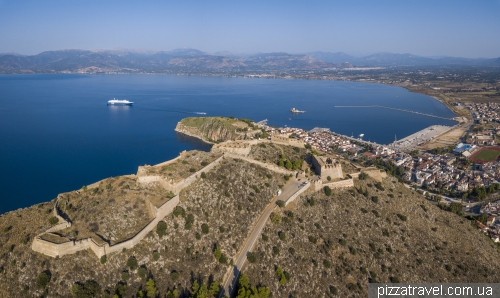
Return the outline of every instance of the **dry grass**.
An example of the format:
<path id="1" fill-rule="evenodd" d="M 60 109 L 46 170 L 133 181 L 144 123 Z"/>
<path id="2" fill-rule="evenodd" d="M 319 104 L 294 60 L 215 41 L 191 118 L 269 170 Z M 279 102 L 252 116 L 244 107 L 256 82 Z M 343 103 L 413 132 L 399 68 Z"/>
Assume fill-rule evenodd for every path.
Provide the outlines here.
<path id="1" fill-rule="evenodd" d="M 369 190 L 367 198 L 353 189 L 335 190 L 334 197 L 327 197 L 321 192 L 314 194 L 315 204 L 311 206 L 305 204 L 307 200 L 303 197 L 298 200 L 293 215 L 283 211 L 281 224 L 268 223 L 263 234 L 268 237 L 268 241 L 260 240 L 256 249 L 257 262 L 249 265 L 244 271 L 253 283 L 268 286 L 274 297 L 367 297 L 368 280 L 380 282 L 389 282 L 395 278 L 402 282 L 499 282 L 496 270 L 500 264 L 498 249 L 492 241 L 483 235 L 465 219 L 451 213 L 445 212 L 427 202 L 417 194 L 391 179 L 383 181 L 384 191 L 377 190 L 371 180 L 356 181 L 356 187 Z M 274 272 L 277 266 L 290 273 L 290 278 L 283 286 Z M 336 287 L 339 293 L 335 296 L 329 291 L 330 286 Z M 285 240 L 280 240 L 279 233 L 286 234 Z M 376 202 L 370 198 L 377 196 Z"/>
<path id="2" fill-rule="evenodd" d="M 103 239 L 112 245 L 132 237 L 151 221 L 153 217 L 149 210 L 149 206 L 145 198 L 152 199 L 156 204 L 160 205 L 168 200 L 163 194 L 151 189 L 140 189 L 136 184 L 136 179 L 129 177 L 118 177 L 104 180 L 100 182 L 99 187 L 77 192 L 71 192 L 60 195 L 60 199 L 59 208 L 72 223 L 71 227 L 57 232 L 62 236 L 74 239 L 81 239 L 92 237 L 97 240 Z"/>
<path id="3" fill-rule="evenodd" d="M 172 163 L 165 165 L 161 166 L 149 167 L 147 169 L 149 175 L 159 174 L 160 175 L 171 179 L 175 182 L 186 178 L 201 169 L 215 160 L 221 156 L 221 154 L 204 152 L 195 150 L 186 153 L 179 159 Z"/>

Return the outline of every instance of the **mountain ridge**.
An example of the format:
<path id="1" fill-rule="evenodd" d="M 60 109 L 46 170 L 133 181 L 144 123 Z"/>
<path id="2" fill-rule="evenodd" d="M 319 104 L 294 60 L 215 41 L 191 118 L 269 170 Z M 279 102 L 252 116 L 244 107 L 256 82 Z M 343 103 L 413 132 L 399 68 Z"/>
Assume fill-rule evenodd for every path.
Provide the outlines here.
<path id="1" fill-rule="evenodd" d="M 114 72 L 137 73 L 161 73 L 184 72 L 194 73 L 205 72 L 227 72 L 231 73 L 246 72 L 302 71 L 329 70 L 357 67 L 384 67 L 417 66 L 500 66 L 500 58 L 473 58 L 449 57 L 431 58 L 410 54 L 378 53 L 362 57 L 356 57 L 340 52 L 335 53 L 318 51 L 299 54 L 292 54 L 284 52 L 258 53 L 250 55 L 239 55 L 223 52 L 213 54 L 190 48 L 182 48 L 169 51 L 162 51 L 150 52 L 146 51 L 108 50 L 91 51 L 87 50 L 71 49 L 43 52 L 36 55 L 0 54 L 0 73 L 99 73 Z"/>

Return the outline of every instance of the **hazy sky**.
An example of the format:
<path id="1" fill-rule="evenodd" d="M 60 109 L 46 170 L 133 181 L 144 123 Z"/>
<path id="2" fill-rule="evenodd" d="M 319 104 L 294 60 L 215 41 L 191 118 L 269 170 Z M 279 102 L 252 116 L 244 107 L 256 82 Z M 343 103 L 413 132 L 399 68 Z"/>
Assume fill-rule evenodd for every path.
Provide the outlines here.
<path id="1" fill-rule="evenodd" d="M 50 0 L 0 0 L 0 52 L 15 52 L 23 54 L 36 54 L 43 51 L 62 49 L 113 49 L 118 48 L 135 49 L 168 50 L 184 47 L 194 48 L 211 53 L 221 51 L 254 53 L 259 52 L 280 52 L 298 53 L 314 51 L 343 52 L 356 55 L 364 55 L 380 52 L 407 53 L 426 56 L 500 57 L 500 0 L 450 1 L 440 0 L 350 1 L 296 1 L 292 0 L 278 1 L 235 0 L 229 1 L 208 0 L 200 1 L 178 1 Z"/>

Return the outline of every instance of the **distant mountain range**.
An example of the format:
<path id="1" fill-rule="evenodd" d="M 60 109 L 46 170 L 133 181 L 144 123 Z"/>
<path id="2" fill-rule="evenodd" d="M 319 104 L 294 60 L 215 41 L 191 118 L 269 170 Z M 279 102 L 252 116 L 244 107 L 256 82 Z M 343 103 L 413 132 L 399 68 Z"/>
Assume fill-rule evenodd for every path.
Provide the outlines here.
<path id="1" fill-rule="evenodd" d="M 36 55 L 26 56 L 15 54 L 0 54 L 0 73 L 95 73 L 118 72 L 135 73 L 146 72 L 157 73 L 180 72 L 215 72 L 219 73 L 258 72 L 277 72 L 317 70 L 328 70 L 358 67 L 428 66 L 453 65 L 459 65 L 500 66 L 500 58 L 488 59 L 481 58 L 475 59 L 451 57 L 431 58 L 407 54 L 380 53 L 362 57 L 355 57 L 344 53 L 316 52 L 301 54 L 275 53 L 260 53 L 252 55 L 235 54 L 227 52 L 219 52 L 215 54 L 210 54 L 194 49 L 177 49 L 172 51 L 149 52 L 115 51 L 60 50 L 44 52 Z"/>

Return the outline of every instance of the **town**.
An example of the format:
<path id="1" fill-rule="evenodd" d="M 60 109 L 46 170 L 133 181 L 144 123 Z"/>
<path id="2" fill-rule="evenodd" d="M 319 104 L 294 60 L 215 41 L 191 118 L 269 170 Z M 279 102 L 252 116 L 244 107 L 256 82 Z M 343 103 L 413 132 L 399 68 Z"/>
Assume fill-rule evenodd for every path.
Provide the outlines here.
<path id="1" fill-rule="evenodd" d="M 498 192 L 500 188 L 500 162 L 496 160 L 500 154 L 500 147 L 494 147 L 498 133 L 500 133 L 500 105 L 491 103 L 467 103 L 463 105 L 470 111 L 476 124 L 463 136 L 462 140 L 457 143 L 444 148 L 436 148 L 429 150 L 424 150 L 415 143 L 411 146 L 397 146 L 397 144 L 382 145 L 364 141 L 360 138 L 355 138 L 334 133 L 327 128 L 316 128 L 309 131 L 299 128 L 286 127 L 282 128 L 271 127 L 261 122 L 255 124 L 266 132 L 267 139 L 279 140 L 293 144 L 300 144 L 313 150 L 313 154 L 320 153 L 335 154 L 349 160 L 355 161 L 366 166 L 377 166 L 385 170 L 418 191 L 428 199 L 438 204 L 460 204 L 459 214 L 478 217 L 475 224 L 489 235 L 496 242 L 500 242 L 500 218 L 496 219 L 500 205 L 493 201 L 500 199 Z M 445 133 L 451 128 L 440 131 Z"/>

